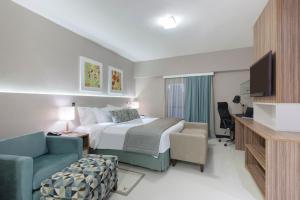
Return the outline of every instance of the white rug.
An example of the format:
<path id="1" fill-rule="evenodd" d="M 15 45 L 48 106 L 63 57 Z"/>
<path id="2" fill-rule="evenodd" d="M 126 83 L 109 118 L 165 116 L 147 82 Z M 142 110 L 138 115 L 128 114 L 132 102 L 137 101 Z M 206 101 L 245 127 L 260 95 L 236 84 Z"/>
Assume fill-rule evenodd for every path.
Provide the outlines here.
<path id="1" fill-rule="evenodd" d="M 145 175 L 145 174 L 125 169 L 119 168 L 118 171 L 118 188 L 116 192 L 114 192 L 125 196 L 126 196 L 136 187 L 143 178 Z"/>

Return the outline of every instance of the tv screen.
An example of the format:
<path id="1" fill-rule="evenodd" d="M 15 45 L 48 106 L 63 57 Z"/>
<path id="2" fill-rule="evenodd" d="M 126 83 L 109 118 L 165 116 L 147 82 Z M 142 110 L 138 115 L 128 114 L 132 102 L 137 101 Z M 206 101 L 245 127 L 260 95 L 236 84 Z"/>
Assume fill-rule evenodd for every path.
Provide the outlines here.
<path id="1" fill-rule="evenodd" d="M 273 86 L 273 58 L 272 51 L 268 53 L 255 63 L 250 69 L 250 93 L 252 97 L 272 96 Z"/>

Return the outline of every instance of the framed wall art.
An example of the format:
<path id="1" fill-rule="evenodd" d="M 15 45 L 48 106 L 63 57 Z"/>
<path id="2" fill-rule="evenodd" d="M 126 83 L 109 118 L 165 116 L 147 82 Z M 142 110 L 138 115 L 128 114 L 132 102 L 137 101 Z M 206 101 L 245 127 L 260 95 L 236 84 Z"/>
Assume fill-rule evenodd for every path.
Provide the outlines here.
<path id="1" fill-rule="evenodd" d="M 108 86 L 108 92 L 114 94 L 112 93 L 116 93 L 118 94 L 123 93 L 123 71 L 119 69 L 115 68 L 111 66 L 109 68 L 109 74 L 108 81 L 109 79 Z"/>
<path id="2" fill-rule="evenodd" d="M 94 91 L 94 92 L 98 91 L 102 92 L 103 84 L 103 64 L 101 63 L 85 57 L 80 57 L 80 90 L 83 91 Z"/>

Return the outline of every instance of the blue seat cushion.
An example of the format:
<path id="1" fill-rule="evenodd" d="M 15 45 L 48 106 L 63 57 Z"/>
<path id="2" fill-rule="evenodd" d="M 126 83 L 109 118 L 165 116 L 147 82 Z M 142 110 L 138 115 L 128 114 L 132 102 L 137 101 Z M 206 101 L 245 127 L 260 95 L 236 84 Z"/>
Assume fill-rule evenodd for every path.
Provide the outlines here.
<path id="1" fill-rule="evenodd" d="M 2 140 L 0 140 L 0 154 L 4 154 L 21 156 L 25 156 L 35 158 L 47 153 L 48 151 L 46 143 L 46 138 L 44 133 L 43 132 L 39 132 L 37 133 L 31 134 L 18 137 L 10 139 Z"/>
<path id="2" fill-rule="evenodd" d="M 42 156 L 38 157 L 33 160 L 33 190 L 38 190 L 41 186 L 41 182 L 52 175 L 68 166 L 78 160 L 78 155 L 76 154 L 71 153 L 69 154 L 46 154 Z"/>

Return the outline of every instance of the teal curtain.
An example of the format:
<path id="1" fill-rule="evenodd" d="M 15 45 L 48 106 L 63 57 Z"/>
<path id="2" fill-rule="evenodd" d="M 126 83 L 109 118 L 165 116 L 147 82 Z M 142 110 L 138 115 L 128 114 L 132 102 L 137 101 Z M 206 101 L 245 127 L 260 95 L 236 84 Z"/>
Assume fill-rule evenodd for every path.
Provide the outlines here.
<path id="1" fill-rule="evenodd" d="M 201 76 L 197 77 L 190 77 L 186 78 L 185 95 L 185 108 L 184 117 L 186 121 L 191 122 L 199 122 L 208 123 L 208 124 L 210 128 L 210 116 L 211 100 L 211 96 L 212 76 Z"/>

